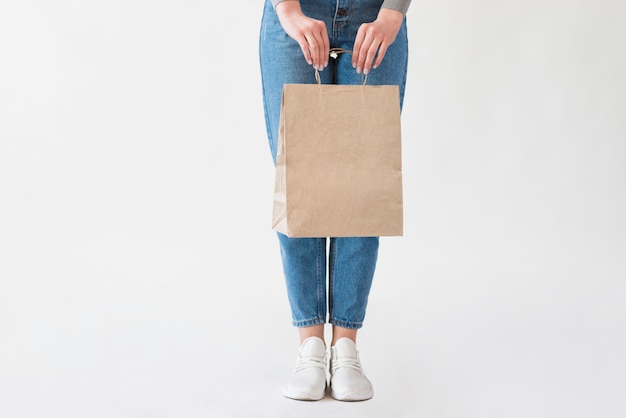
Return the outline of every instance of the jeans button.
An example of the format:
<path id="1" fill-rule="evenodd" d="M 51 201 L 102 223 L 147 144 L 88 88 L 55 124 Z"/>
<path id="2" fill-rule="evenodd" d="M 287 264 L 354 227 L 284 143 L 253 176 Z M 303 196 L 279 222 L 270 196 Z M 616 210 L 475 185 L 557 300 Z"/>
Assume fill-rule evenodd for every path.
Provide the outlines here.
<path id="1" fill-rule="evenodd" d="M 348 13 L 346 9 L 342 8 L 339 8 L 337 11 L 337 15 L 342 16 L 346 15 Z"/>

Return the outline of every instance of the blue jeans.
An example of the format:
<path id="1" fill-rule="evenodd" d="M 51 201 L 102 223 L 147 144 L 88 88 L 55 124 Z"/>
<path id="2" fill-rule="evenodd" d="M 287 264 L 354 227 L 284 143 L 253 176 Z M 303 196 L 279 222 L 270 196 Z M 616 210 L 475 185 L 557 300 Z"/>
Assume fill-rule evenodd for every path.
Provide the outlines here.
<path id="1" fill-rule="evenodd" d="M 326 323 L 328 307 L 328 322 L 346 328 L 358 329 L 362 326 L 377 259 L 379 241 L 378 237 L 329 238 L 328 262 L 326 254 L 328 238 L 289 238 L 279 232 L 278 236 L 287 290 L 294 326 L 301 327 Z M 284 32 L 271 3 L 267 0 L 264 8 L 260 36 L 260 61 L 267 132 L 272 158 L 276 162 L 279 120 L 283 85 L 289 83 L 316 83 L 314 69 L 306 63 L 299 45 Z M 361 23 L 375 21 L 383 0 L 301 0 L 300 4 L 305 15 L 325 22 L 331 46 L 352 50 L 357 31 Z M 407 71 L 408 50 L 406 26 L 405 22 L 392 45 L 388 49 L 382 64 L 368 74 L 367 83 L 371 85 L 398 85 L 400 89 L 400 101 L 402 105 Z M 329 66 L 319 73 L 323 84 L 361 84 L 362 78 L 351 65 L 351 56 L 341 53 L 338 58 L 329 60 Z M 328 268 L 328 304 L 326 294 L 326 272 Z"/>

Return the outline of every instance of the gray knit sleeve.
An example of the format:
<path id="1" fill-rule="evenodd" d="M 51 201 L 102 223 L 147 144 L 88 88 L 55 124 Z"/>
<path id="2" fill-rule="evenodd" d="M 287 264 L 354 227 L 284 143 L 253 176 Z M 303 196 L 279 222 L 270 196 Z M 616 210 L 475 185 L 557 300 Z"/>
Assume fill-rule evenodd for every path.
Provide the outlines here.
<path id="1" fill-rule="evenodd" d="M 277 4 L 283 1 L 286 1 L 284 0 L 271 0 L 274 7 L 276 7 Z"/>
<path id="2" fill-rule="evenodd" d="M 407 11 L 411 2 L 411 0 L 384 0 L 383 5 L 382 3 L 382 8 L 386 8 L 395 10 L 399 11 L 405 15 Z"/>
<path id="3" fill-rule="evenodd" d="M 407 11 L 412 0 L 384 0 L 382 7 L 399 11 L 405 15 Z M 271 0 L 274 7 L 279 3 L 286 0 Z"/>

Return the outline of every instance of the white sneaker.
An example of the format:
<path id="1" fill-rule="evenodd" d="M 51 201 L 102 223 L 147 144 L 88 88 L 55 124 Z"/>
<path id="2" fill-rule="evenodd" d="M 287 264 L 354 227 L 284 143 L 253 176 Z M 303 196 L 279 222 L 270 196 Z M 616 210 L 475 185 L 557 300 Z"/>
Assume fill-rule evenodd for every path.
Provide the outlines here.
<path id="1" fill-rule="evenodd" d="M 340 338 L 331 349 L 331 358 L 330 363 L 331 375 L 330 379 L 331 395 L 334 399 L 342 401 L 360 401 L 369 399 L 373 397 L 373 389 L 371 383 L 365 375 L 360 364 L 359 354 L 353 341 L 348 338 Z"/>
<path id="2" fill-rule="evenodd" d="M 327 361 L 326 348 L 323 340 L 317 337 L 308 337 L 300 346 L 295 367 L 293 374 L 283 389 L 283 395 L 291 399 L 312 401 L 321 399 L 325 396 L 326 382 L 326 373 Z"/>

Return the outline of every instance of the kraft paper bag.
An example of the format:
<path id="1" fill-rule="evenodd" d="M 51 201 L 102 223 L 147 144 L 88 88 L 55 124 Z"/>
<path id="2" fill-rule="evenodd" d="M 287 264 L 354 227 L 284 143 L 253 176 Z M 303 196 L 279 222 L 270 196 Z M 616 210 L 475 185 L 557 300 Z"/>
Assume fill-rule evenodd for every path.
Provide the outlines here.
<path id="1" fill-rule="evenodd" d="M 400 236 L 403 231 L 403 218 L 400 108 L 398 86 L 341 85 L 318 84 L 285 84 L 283 90 L 277 155 L 273 217 L 273 229 L 290 237 Z"/>

